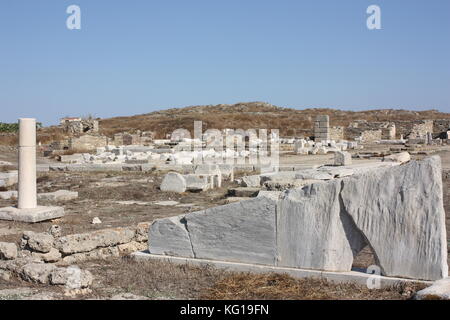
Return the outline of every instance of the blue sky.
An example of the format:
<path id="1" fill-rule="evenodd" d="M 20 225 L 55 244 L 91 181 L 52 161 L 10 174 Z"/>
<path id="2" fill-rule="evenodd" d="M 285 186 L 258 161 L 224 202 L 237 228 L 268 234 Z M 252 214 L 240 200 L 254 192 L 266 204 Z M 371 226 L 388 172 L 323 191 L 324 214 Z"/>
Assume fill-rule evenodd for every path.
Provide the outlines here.
<path id="1" fill-rule="evenodd" d="M 134 0 L 126 1 L 86 0 L 1 0 L 0 8 L 0 122 L 13 122 L 20 117 L 35 117 L 46 124 L 54 124 L 63 116 L 91 115 L 102 117 L 139 114 L 172 107 L 205 104 L 234 103 L 242 101 L 266 101 L 276 105 L 296 108 L 319 107 L 332 107 L 350 110 L 374 108 L 437 109 L 450 113 L 450 1 L 446 0 L 307 0 L 220 0 Z M 368 30 L 366 26 L 366 8 L 372 4 L 380 5 L 382 14 L 382 30 Z M 66 8 L 73 3 L 81 7 L 81 30 L 67 30 L 66 25 Z"/>

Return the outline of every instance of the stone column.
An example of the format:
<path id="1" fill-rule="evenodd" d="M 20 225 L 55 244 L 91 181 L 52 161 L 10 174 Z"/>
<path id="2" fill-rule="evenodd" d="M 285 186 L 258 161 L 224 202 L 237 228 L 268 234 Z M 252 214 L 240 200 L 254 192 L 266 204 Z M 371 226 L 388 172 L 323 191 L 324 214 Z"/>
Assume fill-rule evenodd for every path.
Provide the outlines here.
<path id="1" fill-rule="evenodd" d="M 19 176 L 18 181 L 18 209 L 33 209 L 37 207 L 36 169 L 36 119 L 23 118 L 19 120 L 19 165 L 18 172 Z"/>

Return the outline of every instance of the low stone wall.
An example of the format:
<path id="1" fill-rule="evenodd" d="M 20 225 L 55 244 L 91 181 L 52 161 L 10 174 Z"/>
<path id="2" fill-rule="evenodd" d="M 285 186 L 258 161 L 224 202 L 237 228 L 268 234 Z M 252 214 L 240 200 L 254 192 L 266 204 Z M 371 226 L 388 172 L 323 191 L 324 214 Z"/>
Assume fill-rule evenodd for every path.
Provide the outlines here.
<path id="1" fill-rule="evenodd" d="M 77 289 L 88 288 L 92 282 L 92 276 L 89 272 L 78 269 L 74 264 L 91 259 L 102 259 L 112 256 L 120 256 L 147 249 L 149 223 L 141 223 L 134 227 L 128 227 L 98 230 L 89 233 L 60 236 L 61 230 L 59 226 L 54 225 L 47 232 L 39 233 L 24 231 L 20 244 L 0 242 L 0 278 L 7 281 L 14 275 L 19 277 L 26 281 L 45 284 L 64 285 L 71 281 L 71 277 L 75 271 L 79 281 Z"/>
<path id="2" fill-rule="evenodd" d="M 342 127 L 331 127 L 329 128 L 330 132 L 330 140 L 334 140 L 336 141 L 343 140 L 344 138 L 344 128 Z"/>
<path id="3" fill-rule="evenodd" d="M 370 130 L 362 132 L 361 136 L 361 140 L 364 142 L 371 142 L 378 141 L 382 139 L 382 130 L 380 129 L 378 130 Z"/>

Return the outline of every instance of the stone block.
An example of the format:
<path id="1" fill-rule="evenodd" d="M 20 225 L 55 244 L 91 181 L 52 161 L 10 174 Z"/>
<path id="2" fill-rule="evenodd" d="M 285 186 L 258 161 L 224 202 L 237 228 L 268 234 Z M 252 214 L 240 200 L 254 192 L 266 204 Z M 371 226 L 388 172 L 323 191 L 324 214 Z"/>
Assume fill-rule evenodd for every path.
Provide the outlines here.
<path id="1" fill-rule="evenodd" d="M 164 192 L 174 192 L 181 193 L 186 191 L 187 186 L 185 178 L 180 174 L 175 172 L 170 172 L 165 175 L 159 189 Z"/>
<path id="2" fill-rule="evenodd" d="M 60 207 L 50 207 L 38 206 L 37 208 L 31 209 L 20 209 L 13 207 L 0 208 L 0 220 L 5 220 L 22 222 L 33 223 L 55 219 L 60 218 L 64 216 L 64 208 Z"/>
<path id="3" fill-rule="evenodd" d="M 372 171 L 343 180 L 343 188 L 341 193 L 344 212 L 352 218 L 355 226 L 364 234 L 373 250 L 383 275 L 403 277 L 426 280 L 438 280 L 448 276 L 447 253 L 447 241 L 445 225 L 445 213 L 443 205 L 443 191 L 440 158 L 436 156 L 420 161 L 413 161 L 400 166 Z"/>
<path id="4" fill-rule="evenodd" d="M 337 152 L 335 152 L 334 161 L 334 165 L 337 166 L 348 166 L 352 164 L 352 158 L 350 153 L 348 152 L 342 151 L 344 152 L 339 151 Z"/>
<path id="5" fill-rule="evenodd" d="M 16 258 L 17 258 L 18 253 L 18 249 L 16 244 L 14 243 L 0 242 L 0 260 L 12 260 Z"/>
<path id="6" fill-rule="evenodd" d="M 188 214 L 185 216 L 186 226 L 191 240 L 193 253 L 196 258 L 215 259 L 230 261 L 239 261 L 251 263 L 274 264 L 276 260 L 276 229 L 275 222 L 276 216 L 275 206 L 276 202 L 264 197 L 243 201 Z"/>
<path id="7" fill-rule="evenodd" d="M 278 209 L 277 226 L 278 266 L 335 271 L 350 271 L 353 261 L 353 257 L 366 245 L 363 235 L 351 226 L 351 220 L 341 214 L 340 195 L 341 181 L 331 181 L 327 183 L 312 184 L 299 189 L 286 191 L 282 196 Z"/>
<path id="8" fill-rule="evenodd" d="M 155 220 L 149 228 L 149 251 L 154 254 L 169 255 L 185 257 L 194 257 L 189 234 L 186 226 L 185 215 Z"/>

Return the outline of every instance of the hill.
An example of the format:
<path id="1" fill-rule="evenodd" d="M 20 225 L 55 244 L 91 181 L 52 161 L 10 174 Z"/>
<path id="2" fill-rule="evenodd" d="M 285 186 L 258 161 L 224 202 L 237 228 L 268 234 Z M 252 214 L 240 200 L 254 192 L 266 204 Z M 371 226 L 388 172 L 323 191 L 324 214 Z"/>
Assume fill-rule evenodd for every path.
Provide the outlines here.
<path id="1" fill-rule="evenodd" d="M 282 136 L 307 135 L 312 134 L 314 118 L 320 114 L 329 114 L 331 126 L 347 126 L 355 120 L 365 120 L 370 122 L 379 121 L 409 121 L 431 119 L 450 119 L 450 113 L 442 113 L 436 110 L 414 111 L 390 109 L 361 111 L 347 111 L 325 108 L 320 109 L 314 108 L 301 110 L 297 109 L 280 107 L 262 102 L 249 102 L 230 105 L 225 104 L 200 106 L 193 106 L 164 110 L 141 115 L 104 119 L 100 121 L 101 132 L 106 135 L 111 136 L 115 133 L 127 131 L 132 132 L 138 130 L 155 132 L 157 137 L 161 138 L 179 128 L 185 128 L 192 132 L 194 121 L 203 121 L 203 130 L 211 128 L 219 129 L 232 128 L 248 129 L 253 128 L 279 129 Z"/>

